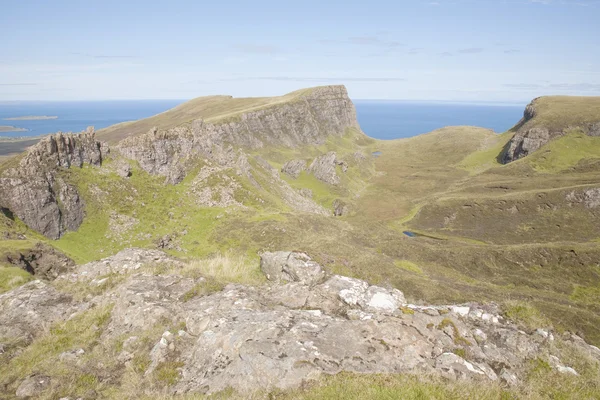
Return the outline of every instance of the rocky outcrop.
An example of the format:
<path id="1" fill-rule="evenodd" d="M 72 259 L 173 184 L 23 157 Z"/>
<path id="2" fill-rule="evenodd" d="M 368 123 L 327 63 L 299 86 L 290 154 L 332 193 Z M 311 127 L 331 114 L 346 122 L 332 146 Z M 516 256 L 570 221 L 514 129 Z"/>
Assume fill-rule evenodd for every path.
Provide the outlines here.
<path id="1" fill-rule="evenodd" d="M 348 128 L 358 128 L 354 107 L 344 86 L 329 86 L 311 89 L 286 102 L 276 103 L 257 110 L 244 113 L 216 123 L 210 123 L 199 119 L 190 124 L 165 131 L 154 129 L 144 135 L 128 138 L 119 143 L 118 148 L 125 157 L 138 161 L 142 169 L 152 174 L 165 176 L 168 183 L 176 184 L 182 180 L 190 166 L 192 159 L 199 157 L 208 158 L 222 165 L 233 165 L 236 161 L 233 146 L 255 149 L 270 145 L 292 147 L 323 144 L 330 135 L 342 136 Z"/>
<path id="2" fill-rule="evenodd" d="M 535 119 L 538 114 L 536 106 L 539 98 L 535 98 L 525 109 L 523 118 L 519 122 L 513 129 L 515 133 L 511 140 L 507 144 L 501 156 L 502 163 L 506 164 L 527 156 L 557 137 L 563 136 L 571 126 L 558 127 L 553 127 L 535 124 Z M 593 123 L 583 123 L 577 126 L 585 133 L 591 136 L 600 136 L 600 121 Z"/>
<path id="3" fill-rule="evenodd" d="M 17 165 L 0 173 L 0 206 L 8 209 L 27 224 L 31 228 L 51 239 L 59 239 L 67 230 L 76 231 L 84 219 L 84 202 L 76 188 L 59 175 L 60 168 L 82 167 L 84 163 L 99 166 L 108 151 L 108 147 L 95 140 L 94 128 L 89 128 L 86 132 L 79 134 L 66 134 L 60 133 L 43 138 L 39 143 L 29 149 L 19 161 Z"/>
<path id="4" fill-rule="evenodd" d="M 307 164 L 305 160 L 294 159 L 296 160 L 291 160 L 285 163 L 280 171 L 293 178 L 297 179 L 301 173 L 306 170 Z"/>
<path id="5" fill-rule="evenodd" d="M 348 214 L 349 212 L 349 207 L 346 202 L 340 199 L 336 199 L 333 203 L 333 212 L 334 216 L 344 216 Z"/>
<path id="6" fill-rule="evenodd" d="M 325 374 L 334 374 L 344 371 L 360 373 L 412 373 L 440 375 L 453 379 L 473 379 L 483 382 L 500 381 L 517 386 L 526 372 L 530 360 L 543 359 L 558 373 L 577 375 L 576 369 L 561 360 L 561 349 L 567 345 L 600 361 L 600 350 L 572 334 L 558 335 L 543 327 L 532 332 L 525 332 L 502 317 L 495 305 L 474 304 L 429 306 L 409 304 L 400 290 L 372 285 L 357 279 L 335 275 L 327 275 L 321 266 L 304 253 L 290 252 L 269 252 L 262 255 L 261 267 L 273 283 L 259 287 L 232 284 L 202 296 L 197 289 L 207 282 L 205 278 L 196 278 L 177 274 L 179 262 L 156 250 L 128 249 L 106 260 L 85 265 L 58 280 L 97 286 L 106 280 L 107 273 L 122 277 L 117 285 L 80 304 L 38 280 L 0 296 L 0 339 L 23 334 L 34 336 L 43 330 L 42 325 L 72 317 L 92 306 L 112 305 L 110 317 L 101 334 L 102 344 L 117 340 L 122 344 L 117 360 L 130 368 L 134 358 L 148 360 L 144 367 L 146 377 L 166 363 L 178 366 L 175 382 L 169 389 L 174 393 L 213 393 L 229 388 L 245 393 L 258 389 L 296 387 Z M 154 345 L 145 347 L 139 337 L 144 332 L 154 332 L 158 323 L 178 327 L 178 331 L 154 333 Z M 31 383 L 25 375 L 12 387 L 29 387 Z M 168 265 L 161 276 L 154 273 L 157 263 Z M 105 368 L 101 363 L 94 368 Z"/>
<path id="7" fill-rule="evenodd" d="M 325 154 L 314 159 L 309 168 L 309 172 L 313 174 L 316 178 L 326 183 L 333 185 L 338 185 L 340 181 L 340 177 L 338 175 L 336 171 L 337 162 L 336 158 L 337 156 L 335 152 L 332 151 Z"/>

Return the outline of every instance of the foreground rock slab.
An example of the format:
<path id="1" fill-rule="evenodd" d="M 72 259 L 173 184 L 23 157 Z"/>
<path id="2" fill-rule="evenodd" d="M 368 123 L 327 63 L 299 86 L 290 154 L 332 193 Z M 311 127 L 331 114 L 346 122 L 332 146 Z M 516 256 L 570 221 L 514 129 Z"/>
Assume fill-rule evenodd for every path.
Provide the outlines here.
<path id="1" fill-rule="evenodd" d="M 546 329 L 524 332 L 503 318 L 496 306 L 475 304 L 425 306 L 408 303 L 401 291 L 338 275 L 328 275 L 319 264 L 303 253 L 282 251 L 262 254 L 261 267 L 272 283 L 258 287 L 232 284 L 219 291 L 203 292 L 199 290 L 208 280 L 177 274 L 179 262 L 156 250 L 128 249 L 108 259 L 84 265 L 57 280 L 94 284 L 106 273 L 117 274 L 122 277 L 118 284 L 105 292 L 78 304 L 69 297 L 41 282 L 34 282 L 0 296 L 0 336 L 20 335 L 41 330 L 41 324 L 69 318 L 90 305 L 112 305 L 111 317 L 102 334 L 102 341 L 122 339 L 122 351 L 116 359 L 126 365 L 142 350 L 149 361 L 143 376 L 149 377 L 163 365 L 177 365 L 177 380 L 167 389 L 173 393 L 213 393 L 232 388 L 243 393 L 259 389 L 296 387 L 325 374 L 335 374 L 341 372 L 434 374 L 453 379 L 471 379 L 483 382 L 498 381 L 517 386 L 524 377 L 529 360 L 543 358 L 559 373 L 577 375 L 577 371 L 562 361 L 554 343 L 565 340 L 600 361 L 600 350 L 575 336 L 557 337 Z M 139 334 L 165 324 L 178 327 L 176 331 L 162 331 L 152 334 L 155 341 L 150 350 L 139 347 Z M 176 266 L 160 276 L 151 272 L 157 262 Z M 32 377 L 23 377 L 17 386 L 24 392 L 33 385 Z"/>

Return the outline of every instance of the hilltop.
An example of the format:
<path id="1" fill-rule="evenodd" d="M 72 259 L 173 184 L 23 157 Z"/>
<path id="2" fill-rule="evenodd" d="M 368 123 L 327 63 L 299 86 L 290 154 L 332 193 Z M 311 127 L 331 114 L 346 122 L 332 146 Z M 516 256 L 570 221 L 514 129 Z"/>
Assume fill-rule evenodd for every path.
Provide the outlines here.
<path id="1" fill-rule="evenodd" d="M 237 99 L 226 96 L 198 98 L 154 117 L 101 130 L 49 136 L 0 167 L 0 263 L 5 264 L 0 281 L 0 311 L 19 322 L 17 335 L 10 322 L 0 322 L 0 344 L 8 349 L 2 357 L 7 372 L 0 382 L 13 394 L 33 376 L 48 377 L 53 386 L 40 389 L 49 397 L 81 395 L 89 390 L 110 397 L 220 391 L 228 385 L 243 393 L 258 388 L 273 389 L 273 374 L 283 390 L 269 393 L 282 398 L 310 398 L 343 387 L 350 398 L 362 398 L 366 390 L 403 396 L 402 388 L 446 398 L 517 396 L 542 397 L 598 394 L 599 360 L 592 345 L 600 345 L 600 245 L 600 139 L 595 133 L 600 119 L 599 98 L 539 98 L 526 108 L 522 122 L 501 135 L 476 127 L 448 127 L 409 139 L 382 141 L 369 138 L 361 130 L 344 86 L 310 88 L 279 97 Z M 359 377 L 341 374 L 304 389 L 292 388 L 323 373 L 373 373 L 430 371 L 435 377 L 425 380 L 405 375 Z M 555 133 L 537 148 L 525 146 L 539 130 Z M 16 298 L 36 317 L 20 319 Z M 334 343 L 346 332 L 348 355 Z M 373 332 L 362 339 L 355 333 L 367 327 Z M 484 379 L 488 392 L 470 381 Z M 211 309 L 206 318 L 186 317 Z M 56 337 L 37 328 L 49 324 Z M 294 340 L 301 342 L 307 353 L 293 347 Z M 396 352 L 403 366 L 386 356 Z M 103 367 L 91 365 L 103 353 Z M 136 312 L 149 309 L 147 319 Z M 73 364 L 86 367 L 75 374 Z M 414 336 L 415 348 L 405 344 Z M 27 335 L 26 344 L 15 339 Z"/>

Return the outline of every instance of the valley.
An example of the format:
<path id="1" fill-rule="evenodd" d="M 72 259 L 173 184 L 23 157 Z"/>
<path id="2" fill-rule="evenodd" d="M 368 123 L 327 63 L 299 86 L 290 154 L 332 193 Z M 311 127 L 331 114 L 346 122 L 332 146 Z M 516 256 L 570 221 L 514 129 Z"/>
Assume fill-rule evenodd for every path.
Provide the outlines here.
<path id="1" fill-rule="evenodd" d="M 166 330 L 187 332 L 204 322 L 186 322 L 185 316 L 202 309 L 185 308 L 204 301 L 210 306 L 226 293 L 258 302 L 249 308 L 262 312 L 281 311 L 248 287 L 268 287 L 261 269 L 265 252 L 302 252 L 323 269 L 323 274 L 352 278 L 389 291 L 400 290 L 407 300 L 394 311 L 421 328 L 419 318 L 449 331 L 460 359 L 489 363 L 495 381 L 508 384 L 501 363 L 489 355 L 473 355 L 449 324 L 457 324 L 465 332 L 475 331 L 450 305 L 465 305 L 470 310 L 494 310 L 513 331 L 522 330 L 531 341 L 538 329 L 553 332 L 558 342 L 511 365 L 524 386 L 492 387 L 489 398 L 509 393 L 544 397 L 543 380 L 557 379 L 555 396 L 576 391 L 590 397 L 598 395 L 598 354 L 581 357 L 566 344 L 582 338 L 591 345 L 600 346 L 600 101 L 596 98 L 553 97 L 536 99 L 512 130 L 499 135 L 487 129 L 466 126 L 448 127 L 411 138 L 386 141 L 371 139 L 360 130 L 352 103 L 342 85 L 307 89 L 274 98 L 202 97 L 147 119 L 119 124 L 99 131 L 54 135 L 9 147 L 0 157 L 0 282 L 0 310 L 10 311 L 11 294 L 38 284 L 41 292 L 70 306 L 52 320 L 54 333 L 77 332 L 80 338 L 64 338 L 74 346 L 50 345 L 61 349 L 53 357 L 78 346 L 96 352 L 95 339 L 108 348 L 134 336 L 142 338 L 148 351 Z M 150 362 L 131 349 L 130 368 L 87 372 L 95 377 L 104 374 L 110 385 L 92 384 L 97 391 L 115 395 L 129 383 L 134 394 L 142 391 L 143 381 L 160 364 L 164 379 L 152 383 L 170 395 L 172 387 L 204 393 L 199 383 L 176 369 L 195 365 L 188 356 Z M 11 350 L 0 353 L 0 385 L 16 390 L 22 377 L 8 373 L 14 366 L 24 376 L 38 370 L 50 375 L 51 367 L 26 364 L 12 331 L 0 329 L 0 344 Z M 124 296 L 139 292 L 151 297 L 153 293 L 174 292 L 156 297 L 165 318 L 156 318 L 155 325 L 128 330 Z M 23 354 L 46 354 L 43 344 L 54 339 L 22 322 L 31 344 Z M 545 359 L 554 349 L 578 369 L 578 377 L 558 373 Z M 59 394 L 86 392 L 77 385 L 63 384 L 70 367 L 67 362 L 56 378 Z M 326 385 L 351 387 L 362 379 L 341 374 L 326 379 Z M 352 366 L 330 371 L 389 373 L 393 370 Z M 91 276 L 102 265 L 115 266 L 91 281 L 77 273 L 83 267 Z M 322 290 L 301 280 L 285 290 L 314 291 Z M 69 313 L 91 322 L 73 327 L 63 317 Z M 444 311 L 432 317 L 418 307 L 427 305 L 440 306 Z M 294 311 L 320 309 L 318 305 L 294 308 L 287 297 L 280 303 Z M 188 296 L 194 301 L 182 305 L 169 303 L 173 297 Z M 143 254 L 124 260 L 117 256 L 134 248 Z M 137 262 L 142 273 L 116 271 Z M 305 394 L 283 391 L 276 398 L 300 398 Z M 474 388 L 458 380 L 459 392 L 472 394 Z M 337 306 L 322 311 L 333 318 L 339 318 Z M 413 378 L 394 377 L 400 387 Z M 356 313 L 370 310 L 346 303 Z M 492 328 L 486 333 L 491 337 L 505 330 Z M 221 391 L 222 381 L 206 378 Z M 34 145 L 16 156 L 21 144 Z M 170 320 L 164 309 L 178 310 Z M 378 310 L 373 320 L 387 321 Z M 331 360 L 344 365 L 334 350 Z M 315 370 L 331 370 L 315 361 Z M 303 316 L 308 323 L 321 324 L 312 317 Z M 172 283 L 151 282 L 160 279 L 173 279 Z M 481 343 L 469 332 L 471 343 Z M 38 282 L 39 269 L 47 274 Z M 26 264 L 35 274 L 22 271 Z"/>

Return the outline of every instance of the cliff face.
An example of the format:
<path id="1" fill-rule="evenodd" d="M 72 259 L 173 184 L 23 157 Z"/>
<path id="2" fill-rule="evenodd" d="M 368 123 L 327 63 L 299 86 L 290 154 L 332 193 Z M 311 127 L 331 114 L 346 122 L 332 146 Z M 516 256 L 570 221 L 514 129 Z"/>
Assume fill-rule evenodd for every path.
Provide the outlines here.
<path id="1" fill-rule="evenodd" d="M 535 99 L 526 107 L 523 118 L 513 129 L 516 133 L 507 145 L 501 161 L 505 164 L 527 156 L 555 138 L 565 135 L 570 129 L 577 129 L 591 136 L 600 136 L 600 98 L 562 98 L 543 97 Z"/>
<path id="2" fill-rule="evenodd" d="M 344 86 L 331 86 L 311 89 L 285 102 L 271 104 L 262 108 L 226 117 L 218 121 L 211 123 L 199 119 L 188 125 L 162 131 L 154 129 L 143 135 L 125 139 L 117 146 L 122 155 L 138 161 L 143 169 L 150 173 L 165 176 L 170 183 L 177 183 L 183 179 L 187 164 L 198 155 L 215 160 L 224 166 L 231 163 L 235 156 L 232 146 L 240 146 L 253 149 L 270 145 L 292 147 L 309 144 L 316 145 L 324 143 L 329 135 L 341 136 L 349 128 L 358 128 L 355 110 Z"/>
<path id="3" fill-rule="evenodd" d="M 58 239 L 68 230 L 76 230 L 84 219 L 84 203 L 76 187 L 72 186 L 58 175 L 59 168 L 82 167 L 85 162 L 94 165 L 100 165 L 104 154 L 109 150 L 96 140 L 93 128 L 89 128 L 86 132 L 79 134 L 66 134 L 60 133 L 46 137 L 26 152 L 17 165 L 2 172 L 0 176 L 0 205 L 10 210 L 31 228 L 51 239 Z"/>

